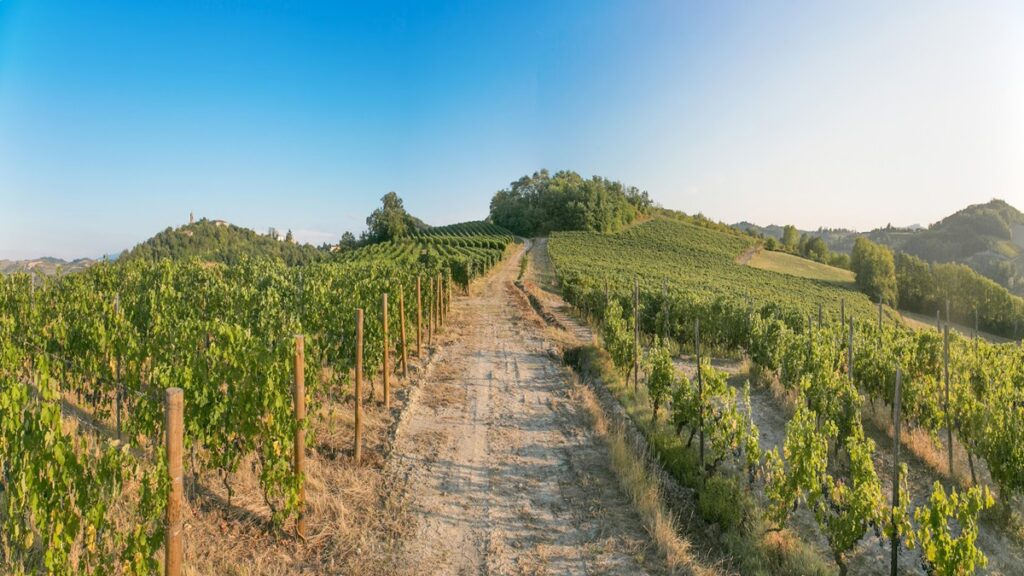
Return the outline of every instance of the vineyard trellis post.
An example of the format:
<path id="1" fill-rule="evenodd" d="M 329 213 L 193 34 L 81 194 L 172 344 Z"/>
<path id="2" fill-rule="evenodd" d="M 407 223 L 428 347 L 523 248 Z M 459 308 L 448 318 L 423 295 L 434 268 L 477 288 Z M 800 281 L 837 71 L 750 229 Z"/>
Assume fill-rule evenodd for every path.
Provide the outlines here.
<path id="1" fill-rule="evenodd" d="M 427 315 L 428 319 L 427 336 L 427 341 L 428 347 L 433 346 L 433 337 L 435 329 L 435 323 L 434 318 L 436 310 L 435 311 L 436 289 L 436 278 L 432 276 L 430 282 L 430 290 Z"/>
<path id="2" fill-rule="evenodd" d="M 298 498 L 296 528 L 296 535 L 305 540 L 306 528 L 304 508 L 305 502 L 305 423 L 306 415 L 304 373 L 305 369 L 304 354 L 304 335 L 295 335 L 295 368 L 293 393 L 294 415 L 296 424 L 293 449 L 293 471 L 298 480 Z"/>
<path id="3" fill-rule="evenodd" d="M 605 313 L 610 303 L 609 282 L 607 274 L 604 278 L 604 311 L 602 311 L 602 328 L 606 320 Z"/>
<path id="4" fill-rule="evenodd" d="M 974 333 L 973 338 L 974 342 L 975 354 L 977 356 L 979 352 L 979 319 L 978 306 L 976 305 L 974 309 Z"/>
<path id="5" fill-rule="evenodd" d="M 382 332 L 383 340 L 383 383 L 384 405 L 385 410 L 390 410 L 390 394 L 391 390 L 390 381 L 391 374 L 389 329 L 388 298 L 388 292 L 382 293 L 382 324 L 383 328 Z"/>
<path id="6" fill-rule="evenodd" d="M 182 516 L 183 478 L 182 453 L 183 439 L 183 392 L 182 388 L 172 387 L 165 391 L 165 424 L 167 464 L 170 483 L 167 499 L 165 537 L 165 576 L 181 576 L 183 554 L 182 531 L 183 525 Z"/>
<path id="7" fill-rule="evenodd" d="M 668 306 L 668 279 L 663 277 L 662 292 L 662 307 L 663 323 L 662 337 L 663 343 L 667 338 L 669 329 Z"/>
<path id="8" fill-rule="evenodd" d="M 847 364 L 848 376 L 851 381 L 853 381 L 854 350 L 854 320 L 851 316 L 849 324 L 848 350 L 847 355 Z"/>
<path id="9" fill-rule="evenodd" d="M 891 576 L 897 576 L 898 570 L 898 558 L 900 542 L 899 533 L 896 526 L 896 511 L 900 504 L 900 416 L 901 400 L 900 395 L 902 379 L 902 369 L 897 365 L 896 372 L 893 408 L 893 469 L 892 520 L 891 549 Z"/>
<path id="10" fill-rule="evenodd" d="M 699 454 L 700 468 L 702 475 L 705 469 L 705 448 L 704 425 L 704 391 L 702 375 L 701 356 L 700 320 L 698 317 L 695 321 L 694 335 L 695 341 L 696 371 L 698 386 L 698 408 L 699 446 Z"/>
<path id="11" fill-rule="evenodd" d="M 937 331 L 941 333 L 943 331 L 941 319 L 941 311 L 937 309 L 936 312 L 936 323 Z"/>
<path id="12" fill-rule="evenodd" d="M 878 306 L 878 327 L 881 331 L 883 324 L 883 301 L 880 295 Z"/>
<path id="13" fill-rule="evenodd" d="M 845 298 L 841 298 L 840 303 L 840 309 L 841 325 L 846 325 Z"/>
<path id="14" fill-rule="evenodd" d="M 638 392 L 639 353 L 639 292 L 638 275 L 634 274 L 634 281 L 633 307 L 634 317 L 634 351 L 633 355 L 634 365 L 634 394 Z"/>
<path id="15" fill-rule="evenodd" d="M 422 358 L 422 299 L 421 278 L 418 274 L 416 284 L 417 306 L 416 339 L 416 354 L 417 358 Z"/>
<path id="16" fill-rule="evenodd" d="M 354 441 L 354 461 L 357 466 L 361 463 L 362 441 L 362 391 L 363 369 L 363 309 L 356 309 L 356 347 L 355 370 L 354 405 L 354 422 L 355 426 Z"/>
<path id="17" fill-rule="evenodd" d="M 944 349 L 944 365 L 943 369 L 944 389 L 945 419 L 945 423 L 947 431 L 947 440 L 948 466 L 950 477 L 954 478 L 953 457 L 953 445 L 950 398 L 949 359 L 949 327 L 947 323 L 943 331 Z"/>
<path id="18" fill-rule="evenodd" d="M 122 435 L 121 407 L 122 403 L 122 390 L 123 384 L 121 380 L 121 361 L 120 354 L 115 354 L 115 409 L 116 431 L 117 438 L 120 442 Z M 118 319 L 120 307 L 120 294 L 115 294 L 113 309 L 115 322 Z"/>
<path id="19" fill-rule="evenodd" d="M 823 305 L 819 301 L 818 306 L 818 327 L 822 326 L 823 322 Z"/>
<path id="20" fill-rule="evenodd" d="M 406 318 L 404 304 L 404 289 L 400 287 L 399 294 L 400 330 L 401 332 L 402 359 L 403 373 L 403 379 L 408 379 L 408 355 L 407 346 L 406 323 Z"/>

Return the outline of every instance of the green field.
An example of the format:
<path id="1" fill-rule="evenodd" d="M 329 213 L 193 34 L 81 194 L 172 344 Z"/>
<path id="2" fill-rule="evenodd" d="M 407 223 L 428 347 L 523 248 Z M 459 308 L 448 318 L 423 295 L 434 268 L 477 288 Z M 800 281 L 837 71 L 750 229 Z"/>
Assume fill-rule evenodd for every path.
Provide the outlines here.
<path id="1" fill-rule="evenodd" d="M 755 268 L 793 276 L 843 285 L 852 289 L 855 279 L 853 271 L 838 268 L 787 253 L 764 250 L 757 250 L 748 261 L 747 265 Z"/>

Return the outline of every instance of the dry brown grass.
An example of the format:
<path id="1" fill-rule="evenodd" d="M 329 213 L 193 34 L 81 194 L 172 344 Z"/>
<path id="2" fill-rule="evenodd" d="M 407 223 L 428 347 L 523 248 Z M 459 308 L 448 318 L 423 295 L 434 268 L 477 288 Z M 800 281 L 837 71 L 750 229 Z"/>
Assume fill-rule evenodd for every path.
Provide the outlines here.
<path id="1" fill-rule="evenodd" d="M 714 575 L 719 573 L 700 564 L 693 555 L 690 543 L 680 536 L 676 521 L 664 501 L 659 481 L 648 469 L 646 457 L 635 452 L 622 429 L 610 425 L 598 400 L 590 388 L 580 383 L 574 378 L 573 394 L 586 409 L 592 429 L 608 446 L 612 467 L 618 477 L 622 487 L 629 497 L 670 570 L 674 573 L 704 575 Z"/>

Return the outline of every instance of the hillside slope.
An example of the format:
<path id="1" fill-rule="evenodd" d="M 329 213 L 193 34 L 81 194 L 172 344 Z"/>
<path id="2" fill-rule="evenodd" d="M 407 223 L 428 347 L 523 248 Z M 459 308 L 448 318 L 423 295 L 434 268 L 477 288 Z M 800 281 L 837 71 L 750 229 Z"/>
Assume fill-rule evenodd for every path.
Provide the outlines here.
<path id="1" fill-rule="evenodd" d="M 1003 200 L 993 200 L 987 203 L 970 206 L 922 230 L 912 231 L 889 229 L 878 229 L 867 234 L 874 241 L 885 244 L 896 250 L 909 253 L 930 262 L 956 262 L 965 264 L 976 271 L 1018 294 L 1024 294 L 1024 214 Z"/>
<path id="2" fill-rule="evenodd" d="M 175 259 L 192 258 L 227 263 L 237 263 L 242 257 L 267 257 L 281 260 L 290 265 L 305 264 L 325 259 L 328 253 L 312 246 L 282 241 L 268 235 L 261 235 L 252 230 L 220 221 L 212 221 L 205 218 L 194 223 L 175 228 L 168 228 L 134 247 L 121 258 L 127 261 L 136 259 L 157 260 L 166 258 Z"/>
<path id="3" fill-rule="evenodd" d="M 568 300 L 592 311 L 603 306 L 605 279 L 609 284 L 609 291 L 620 295 L 630 294 L 634 273 L 647 294 L 658 294 L 664 289 L 672 303 L 674 324 L 690 311 L 705 310 L 711 318 L 721 314 L 713 311 L 736 308 L 722 305 L 727 301 L 760 307 L 770 307 L 798 322 L 817 311 L 820 303 L 826 316 L 838 319 L 842 302 L 847 313 L 866 318 L 876 318 L 877 308 L 861 293 L 833 282 L 800 277 L 748 266 L 737 261 L 738 256 L 757 242 L 755 238 L 725 232 L 684 222 L 656 219 L 611 235 L 581 232 L 552 233 L 548 247 Z M 662 304 L 653 301 L 643 304 L 647 322 L 654 324 Z M 673 325 L 671 333 L 688 334 L 692 326 Z"/>

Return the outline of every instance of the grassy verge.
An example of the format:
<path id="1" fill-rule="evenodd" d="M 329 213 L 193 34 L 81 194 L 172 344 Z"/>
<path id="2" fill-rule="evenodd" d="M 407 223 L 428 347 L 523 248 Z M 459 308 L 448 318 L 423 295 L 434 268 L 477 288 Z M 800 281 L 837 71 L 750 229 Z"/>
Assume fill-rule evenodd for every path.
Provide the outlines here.
<path id="1" fill-rule="evenodd" d="M 706 477 L 699 471 L 699 457 L 695 447 L 688 447 L 664 418 L 653 420 L 651 406 L 642 387 L 637 393 L 613 367 L 607 352 L 595 345 L 587 345 L 568 351 L 566 358 L 584 380 L 601 381 L 647 441 L 649 448 L 665 470 L 682 486 L 693 491 L 693 502 L 673 502 L 678 518 L 685 512 L 691 517 L 688 528 L 705 539 L 706 548 L 715 549 L 729 568 L 745 575 L 793 574 L 816 575 L 830 574 L 834 571 L 822 558 L 821 553 L 787 529 L 775 530 L 764 517 L 763 508 L 757 490 L 733 472 L 725 471 Z"/>

